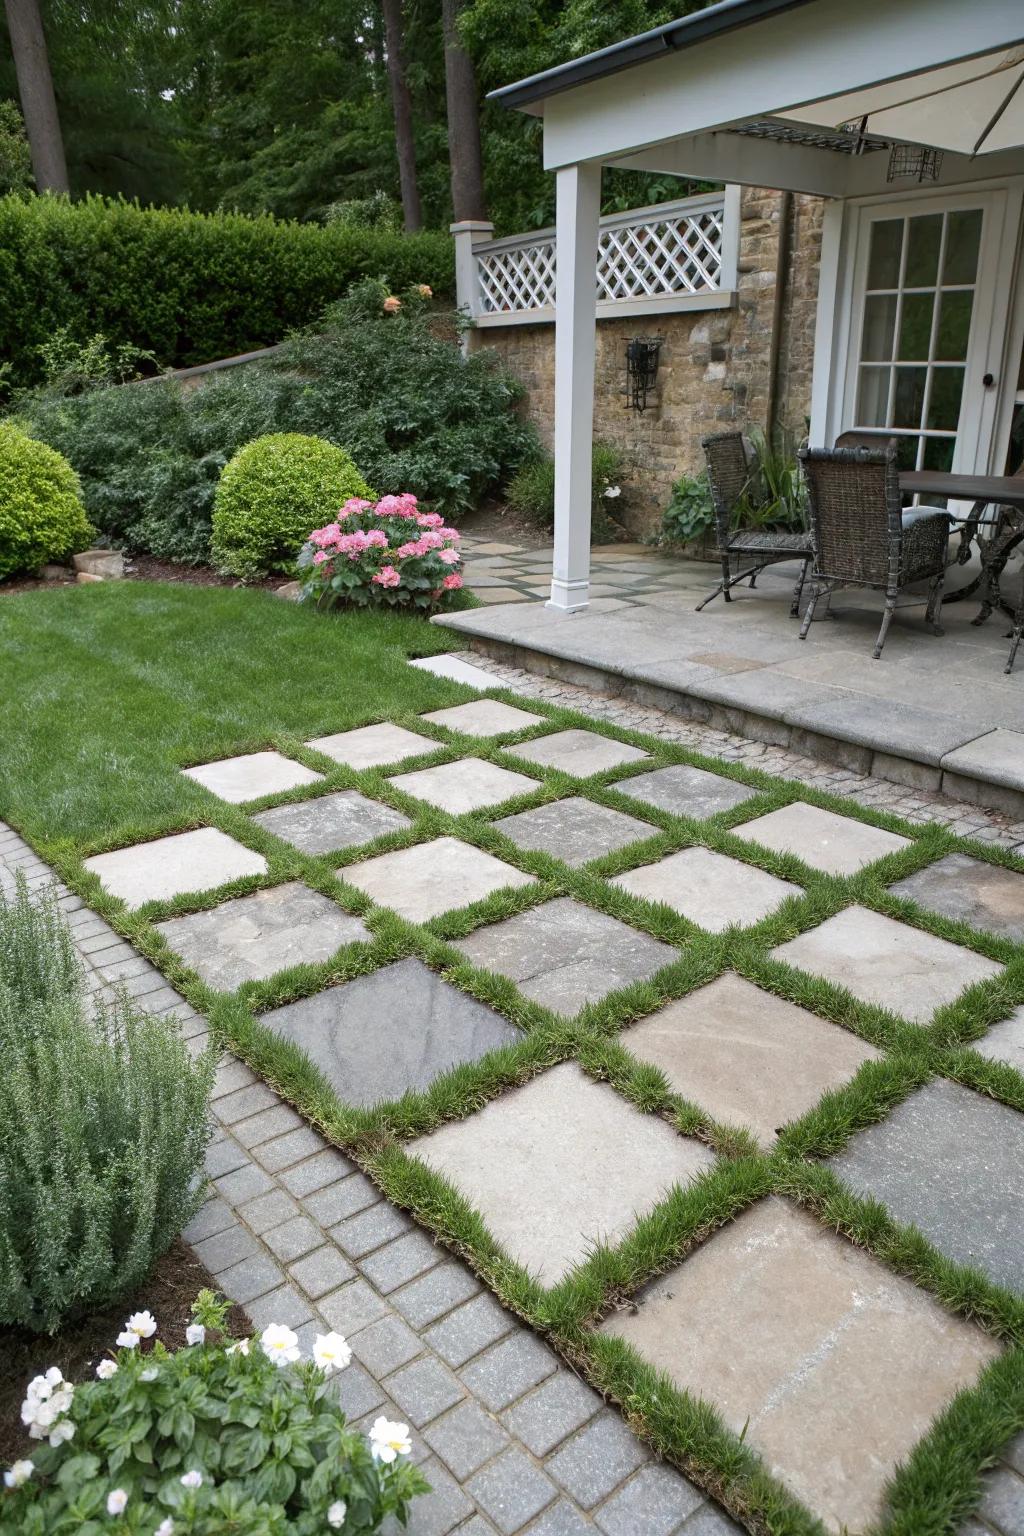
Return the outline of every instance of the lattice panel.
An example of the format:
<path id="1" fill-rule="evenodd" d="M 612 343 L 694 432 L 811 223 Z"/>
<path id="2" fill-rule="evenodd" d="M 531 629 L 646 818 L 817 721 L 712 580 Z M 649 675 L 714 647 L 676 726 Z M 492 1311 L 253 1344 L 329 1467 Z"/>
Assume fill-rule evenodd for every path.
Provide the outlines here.
<path id="1" fill-rule="evenodd" d="M 482 313 L 512 312 L 553 306 L 555 301 L 555 240 L 550 238 L 537 244 L 517 247 L 479 256 L 477 264 Z"/>

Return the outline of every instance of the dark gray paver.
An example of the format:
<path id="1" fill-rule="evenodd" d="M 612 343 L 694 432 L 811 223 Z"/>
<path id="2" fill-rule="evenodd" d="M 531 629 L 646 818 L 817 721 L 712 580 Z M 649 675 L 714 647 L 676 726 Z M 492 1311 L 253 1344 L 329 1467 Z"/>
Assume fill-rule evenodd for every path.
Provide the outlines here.
<path id="1" fill-rule="evenodd" d="M 473 1274 L 463 1265 L 444 1261 L 428 1273 L 397 1290 L 391 1297 L 392 1303 L 407 1319 L 413 1327 L 423 1328 L 447 1313 L 480 1290 L 480 1285 Z"/>
<path id="2" fill-rule="evenodd" d="M 518 1448 L 510 1447 L 492 1463 L 470 1478 L 467 1484 L 468 1490 L 493 1521 L 503 1536 L 514 1536 L 524 1525 L 557 1497 L 557 1490 L 548 1477 Z"/>
<path id="3" fill-rule="evenodd" d="M 223 1176 L 249 1163 L 249 1156 L 233 1140 L 226 1138 L 219 1142 L 210 1144 L 206 1150 L 205 1163 L 207 1175 L 211 1178 Z"/>
<path id="4" fill-rule="evenodd" d="M 511 1444 L 510 1437 L 500 1424 L 473 1401 L 463 1401 L 424 1429 L 424 1439 L 459 1479 L 464 1480 L 490 1459 Z"/>
<path id="5" fill-rule="evenodd" d="M 194 1251 L 214 1276 L 228 1269 L 237 1263 L 260 1252 L 259 1244 L 250 1232 L 237 1221 L 213 1236 L 193 1242 Z"/>
<path id="6" fill-rule="evenodd" d="M 508 1428 L 538 1457 L 545 1456 L 561 1442 L 591 1419 L 601 1407 L 602 1398 L 571 1372 L 562 1368 L 505 1412 L 503 1419 Z"/>
<path id="7" fill-rule="evenodd" d="M 881 1122 L 857 1134 L 830 1166 L 857 1192 L 881 1200 L 899 1221 L 916 1224 L 943 1253 L 959 1262 L 975 1265 L 999 1284 L 1024 1292 L 1024 1118 L 1018 1112 L 956 1083 L 938 1078 L 914 1093 Z"/>
<path id="8" fill-rule="evenodd" d="M 333 1226 L 355 1215 L 380 1201 L 380 1192 L 363 1173 L 354 1173 L 308 1195 L 303 1199 L 307 1210 L 323 1227 Z"/>
<path id="9" fill-rule="evenodd" d="M 254 1157 L 268 1172 L 275 1173 L 324 1149 L 323 1139 L 311 1127 L 304 1125 L 299 1129 L 291 1131 L 259 1146 L 253 1152 Z"/>
<path id="10" fill-rule="evenodd" d="M 281 1270 L 274 1260 L 260 1252 L 245 1259 L 218 1273 L 218 1284 L 228 1297 L 244 1305 L 272 1290 L 282 1283 L 283 1277 Z"/>
<path id="11" fill-rule="evenodd" d="M 265 1142 L 291 1131 L 303 1128 L 301 1117 L 288 1106 L 280 1103 L 232 1124 L 232 1134 L 246 1149 L 253 1149 Z"/>
<path id="12" fill-rule="evenodd" d="M 907 898 L 952 920 L 964 922 L 977 929 L 986 930 L 1017 942 L 1024 940 L 1024 874 L 957 853 L 951 853 L 891 886 L 893 894 Z"/>
<path id="13" fill-rule="evenodd" d="M 561 1498 L 556 1504 L 549 1507 L 531 1528 L 528 1536 L 594 1536 L 594 1525 L 582 1516 L 577 1508 L 565 1500 Z"/>
<path id="14" fill-rule="evenodd" d="M 743 1528 L 735 1523 L 718 1508 L 709 1504 L 705 1504 L 685 1521 L 678 1536 L 743 1536 Z"/>
<path id="15" fill-rule="evenodd" d="M 213 989 L 232 991 L 245 982 L 267 978 L 284 969 L 302 963 L 319 963 L 330 958 L 342 945 L 371 937 L 361 920 L 346 913 L 325 896 L 295 881 L 229 900 L 213 908 L 155 925 L 170 947 Z"/>
<path id="16" fill-rule="evenodd" d="M 355 1171 L 355 1166 L 336 1148 L 329 1148 L 283 1171 L 280 1176 L 281 1183 L 293 1194 L 299 1198 L 307 1197 L 312 1193 Z"/>
<path id="17" fill-rule="evenodd" d="M 319 1246 L 322 1241 L 322 1233 L 319 1227 L 304 1216 L 296 1216 L 262 1234 L 262 1240 L 282 1262 L 288 1263 Z"/>
<path id="18" fill-rule="evenodd" d="M 274 1188 L 239 1206 L 239 1213 L 249 1226 L 259 1235 L 266 1231 L 299 1214 L 297 1205 L 287 1193 L 279 1188 Z"/>
<path id="19" fill-rule="evenodd" d="M 420 1428 L 465 1397 L 465 1388 L 455 1375 L 439 1361 L 428 1356 L 402 1367 L 387 1378 L 385 1384 L 390 1395 L 415 1427 Z"/>
<path id="20" fill-rule="evenodd" d="M 676 764 L 636 776 L 615 785 L 618 792 L 673 815 L 702 819 L 733 808 L 754 797 L 759 791 L 729 778 L 688 765 Z"/>
<path id="21" fill-rule="evenodd" d="M 585 1509 L 591 1509 L 616 1487 L 624 1477 L 648 1460 L 650 1454 L 617 1415 L 606 1411 L 583 1429 L 558 1452 L 548 1464 L 553 1477 Z"/>
<path id="22" fill-rule="evenodd" d="M 332 1329 L 346 1336 L 353 1334 L 389 1313 L 387 1304 L 364 1279 L 360 1278 L 348 1283 L 332 1294 L 319 1300 L 318 1307 Z"/>
<path id="23" fill-rule="evenodd" d="M 386 1398 L 384 1390 L 374 1377 L 353 1360 L 350 1365 L 330 1379 L 330 1384 L 347 1418 L 353 1420 L 363 1415 L 380 1409 Z"/>
<path id="24" fill-rule="evenodd" d="M 1007 1467 L 999 1467 L 984 1479 L 982 1499 L 978 1511 L 979 1516 L 1003 1536 L 1021 1536 L 1024 1531 L 1024 1480 L 1014 1471 Z"/>
<path id="25" fill-rule="evenodd" d="M 355 790 L 343 790 L 305 801 L 280 806 L 257 814 L 253 819 L 266 830 L 310 855 L 319 855 L 370 842 L 374 838 L 408 828 L 411 824 L 408 817 L 388 806 L 368 798 Z"/>
<path id="26" fill-rule="evenodd" d="M 506 1407 L 557 1370 L 558 1360 L 542 1341 L 531 1334 L 520 1330 L 462 1368 L 459 1373 L 469 1390 L 490 1410 L 496 1412 Z"/>
<path id="27" fill-rule="evenodd" d="M 332 1235 L 352 1258 L 359 1259 L 411 1229 L 410 1219 L 386 1201 L 378 1201 L 376 1204 L 341 1222 L 332 1230 Z"/>
<path id="28" fill-rule="evenodd" d="M 462 1523 L 473 1510 L 472 1501 L 435 1457 L 423 1463 L 422 1469 L 431 1486 L 431 1492 L 417 1499 L 407 1528 L 400 1527 L 397 1522 L 384 1524 L 381 1536 L 447 1536 L 457 1528 L 460 1536 L 468 1529 Z"/>
<path id="29" fill-rule="evenodd" d="M 423 1351 L 423 1343 L 419 1335 L 397 1316 L 388 1315 L 358 1332 L 349 1341 L 356 1357 L 378 1380 L 411 1360 Z"/>
<path id="30" fill-rule="evenodd" d="M 285 1283 L 246 1304 L 246 1309 L 255 1330 L 260 1331 L 274 1322 L 297 1330 L 307 1326 L 313 1319 L 313 1312 L 309 1302 L 290 1283 Z"/>
<path id="31" fill-rule="evenodd" d="M 484 1293 L 478 1295 L 427 1330 L 424 1337 L 433 1349 L 451 1366 L 458 1366 L 512 1330 L 516 1322 L 491 1295 Z"/>
<path id="32" fill-rule="evenodd" d="M 250 1164 L 214 1181 L 216 1187 L 225 1200 L 236 1206 L 269 1192 L 275 1188 L 273 1182 L 263 1170 L 250 1163 Z"/>
<path id="33" fill-rule="evenodd" d="M 473 964 L 511 978 L 525 995 L 561 1014 L 574 1015 L 587 1003 L 598 1001 L 610 992 L 651 975 L 679 957 L 676 949 L 569 897 L 560 897 L 498 923 L 481 928 L 454 944 Z"/>
<path id="34" fill-rule="evenodd" d="M 643 1467 L 604 1504 L 595 1516 L 596 1523 L 607 1536 L 670 1536 L 679 1529 L 680 1523 L 703 1504 L 703 1496 L 677 1472 L 665 1465 L 648 1465 Z"/>
<path id="35" fill-rule="evenodd" d="M 334 1246 L 324 1245 L 288 1267 L 290 1276 L 308 1296 L 315 1300 L 335 1290 L 345 1282 L 355 1277 L 355 1271 L 352 1266 Z"/>
<path id="36" fill-rule="evenodd" d="M 263 1082 L 253 1082 L 225 1094 L 219 1100 L 217 1106 L 217 1117 L 223 1124 L 232 1125 L 264 1109 L 275 1109 L 280 1102 L 276 1094 Z"/>
<path id="37" fill-rule="evenodd" d="M 385 1296 L 437 1264 L 443 1255 L 443 1251 L 437 1247 L 427 1233 L 421 1230 L 414 1230 L 367 1256 L 361 1263 L 362 1270 Z"/>
<path id="38" fill-rule="evenodd" d="M 488 1007 L 442 980 L 419 960 L 411 957 L 264 1014 L 262 1023 L 285 1039 L 302 1047 L 335 1087 L 343 1101 L 363 1106 L 426 1088 L 439 1074 L 522 1037 L 516 1028 Z"/>
<path id="39" fill-rule="evenodd" d="M 639 819 L 579 797 L 572 797 L 547 804 L 495 821 L 494 826 L 522 849 L 548 853 L 574 868 L 643 839 L 656 835 L 659 829 Z"/>
<path id="40" fill-rule="evenodd" d="M 206 1201 L 197 1213 L 183 1230 L 182 1235 L 186 1241 L 193 1245 L 231 1226 L 235 1220 L 234 1212 L 229 1204 L 221 1198 L 215 1197 Z"/>

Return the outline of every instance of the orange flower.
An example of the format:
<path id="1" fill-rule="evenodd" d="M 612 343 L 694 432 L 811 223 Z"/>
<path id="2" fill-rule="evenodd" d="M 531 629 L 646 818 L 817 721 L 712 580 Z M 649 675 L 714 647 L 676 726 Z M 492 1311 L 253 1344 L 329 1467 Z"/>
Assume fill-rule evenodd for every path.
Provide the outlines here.
<path id="1" fill-rule="evenodd" d="M 421 284 L 417 286 L 417 291 L 420 296 L 425 299 L 429 299 L 433 297 L 432 289 L 427 284 Z"/>
<path id="2" fill-rule="evenodd" d="M 383 309 L 386 314 L 395 314 L 401 309 L 401 301 L 396 295 L 390 295 L 383 301 Z"/>

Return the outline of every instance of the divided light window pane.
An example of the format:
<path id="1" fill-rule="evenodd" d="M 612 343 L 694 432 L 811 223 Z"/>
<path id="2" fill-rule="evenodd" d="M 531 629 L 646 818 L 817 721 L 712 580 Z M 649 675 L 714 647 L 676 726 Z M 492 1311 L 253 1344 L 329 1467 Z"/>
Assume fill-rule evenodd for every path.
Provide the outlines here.
<path id="1" fill-rule="evenodd" d="M 898 367 L 896 371 L 895 395 L 892 424 L 897 427 L 921 429 L 925 392 L 928 373 L 927 367 Z"/>
<path id="2" fill-rule="evenodd" d="M 908 219 L 907 255 L 904 282 L 904 286 L 909 288 L 935 285 L 937 281 L 939 253 L 941 241 L 943 214 L 914 215 Z"/>
<path id="3" fill-rule="evenodd" d="M 897 306 L 897 296 L 893 294 L 874 294 L 866 296 L 865 305 L 864 333 L 861 359 L 867 361 L 890 361 L 893 356 L 893 347 Z"/>
<path id="4" fill-rule="evenodd" d="M 918 294 L 906 294 L 903 299 L 898 356 L 901 360 L 927 362 L 930 350 L 932 322 L 934 307 L 934 295 L 930 293 Z"/>
<path id="5" fill-rule="evenodd" d="M 952 212 L 947 215 L 947 231 L 942 280 L 944 284 L 972 284 L 976 282 L 983 214 L 980 209 Z"/>
<path id="6" fill-rule="evenodd" d="M 857 409 L 857 424 L 863 428 L 882 427 L 887 425 L 887 417 L 890 371 L 889 367 L 863 367 L 860 372 L 859 395 Z"/>
<path id="7" fill-rule="evenodd" d="M 867 285 L 869 289 L 889 289 L 898 287 L 903 235 L 903 219 L 875 221 L 872 226 Z"/>
<path id="8" fill-rule="evenodd" d="M 941 296 L 935 355 L 936 359 L 944 361 L 962 361 L 966 359 L 974 299 L 973 291 L 943 292 Z"/>

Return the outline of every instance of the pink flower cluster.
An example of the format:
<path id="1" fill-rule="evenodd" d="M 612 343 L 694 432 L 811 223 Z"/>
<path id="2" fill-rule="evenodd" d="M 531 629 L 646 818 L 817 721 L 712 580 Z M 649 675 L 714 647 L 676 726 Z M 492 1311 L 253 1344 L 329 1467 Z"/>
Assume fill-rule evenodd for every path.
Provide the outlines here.
<path id="1" fill-rule="evenodd" d="M 421 511 L 415 494 L 386 495 L 375 503 L 352 497 L 339 511 L 335 520 L 311 533 L 299 559 L 300 568 L 310 571 L 304 592 L 320 601 L 365 603 L 376 599 L 428 607 L 462 586 L 458 531 L 445 525 L 442 514 Z"/>

